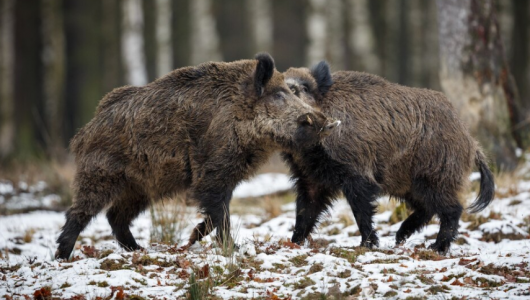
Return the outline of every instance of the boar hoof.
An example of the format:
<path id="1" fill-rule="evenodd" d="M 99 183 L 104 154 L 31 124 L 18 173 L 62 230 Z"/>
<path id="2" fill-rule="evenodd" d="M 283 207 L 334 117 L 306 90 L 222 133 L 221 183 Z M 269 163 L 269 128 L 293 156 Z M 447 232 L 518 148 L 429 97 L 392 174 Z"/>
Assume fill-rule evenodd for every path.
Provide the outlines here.
<path id="1" fill-rule="evenodd" d="M 377 248 L 379 245 L 379 241 L 377 240 L 363 240 L 360 245 L 361 247 L 365 247 L 370 249 Z"/>
<path id="2" fill-rule="evenodd" d="M 450 244 L 446 243 L 441 243 L 435 242 L 429 246 L 429 249 L 433 249 L 432 250 L 437 252 L 441 255 L 446 255 L 449 249 Z"/>

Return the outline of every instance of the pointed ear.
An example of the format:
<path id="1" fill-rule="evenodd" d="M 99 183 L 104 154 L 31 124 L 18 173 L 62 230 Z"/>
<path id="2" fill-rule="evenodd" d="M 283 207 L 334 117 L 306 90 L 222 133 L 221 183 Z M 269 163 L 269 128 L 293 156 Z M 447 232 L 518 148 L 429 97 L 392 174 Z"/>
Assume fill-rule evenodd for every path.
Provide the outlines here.
<path id="1" fill-rule="evenodd" d="M 268 82 L 272 77 L 275 69 L 275 64 L 273 58 L 267 53 L 259 53 L 254 57 L 258 61 L 254 77 L 254 84 L 257 95 L 260 96 L 262 95 L 265 87 Z"/>
<path id="2" fill-rule="evenodd" d="M 311 74 L 314 78 L 316 80 L 319 92 L 323 95 L 327 93 L 332 85 L 333 85 L 333 81 L 331 75 L 329 64 L 325 61 L 320 61 L 318 64 L 314 65 L 311 69 Z"/>

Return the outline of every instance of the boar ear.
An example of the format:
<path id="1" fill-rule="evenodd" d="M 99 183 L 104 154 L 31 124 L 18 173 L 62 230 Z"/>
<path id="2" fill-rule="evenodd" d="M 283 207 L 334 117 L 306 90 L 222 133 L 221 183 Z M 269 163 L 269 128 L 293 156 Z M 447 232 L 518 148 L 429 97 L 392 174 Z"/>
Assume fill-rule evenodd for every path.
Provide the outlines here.
<path id="1" fill-rule="evenodd" d="M 256 92 L 258 96 L 262 96 L 265 86 L 273 75 L 275 67 L 274 59 L 267 53 L 257 53 L 255 58 L 258 62 L 255 73 L 254 82 Z"/>
<path id="2" fill-rule="evenodd" d="M 311 75 L 313 76 L 317 83 L 318 89 L 321 94 L 322 95 L 326 94 L 329 90 L 333 83 L 333 81 L 331 75 L 329 64 L 325 61 L 320 61 L 318 64 L 314 65 L 311 69 Z"/>

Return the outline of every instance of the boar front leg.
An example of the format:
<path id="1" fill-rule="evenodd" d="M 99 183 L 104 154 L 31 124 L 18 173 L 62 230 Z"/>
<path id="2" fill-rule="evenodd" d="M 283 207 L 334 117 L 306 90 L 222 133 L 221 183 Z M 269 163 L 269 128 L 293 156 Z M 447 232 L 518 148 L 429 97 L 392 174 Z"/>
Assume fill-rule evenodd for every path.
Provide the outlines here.
<path id="1" fill-rule="evenodd" d="M 320 220 L 321 214 L 331 206 L 333 198 L 337 195 L 337 191 L 316 183 L 312 182 L 306 178 L 298 178 L 296 182 L 297 197 L 296 200 L 296 218 L 295 229 L 291 240 L 293 243 L 302 244 L 313 230 L 316 224 Z"/>
<path id="2" fill-rule="evenodd" d="M 376 210 L 376 198 L 380 191 L 380 189 L 378 185 L 364 178 L 356 176 L 352 176 L 343 184 L 343 192 L 352 210 L 360 232 L 362 237 L 361 246 L 371 248 L 379 246 L 379 240 L 376 232 L 373 226 L 373 216 Z"/>

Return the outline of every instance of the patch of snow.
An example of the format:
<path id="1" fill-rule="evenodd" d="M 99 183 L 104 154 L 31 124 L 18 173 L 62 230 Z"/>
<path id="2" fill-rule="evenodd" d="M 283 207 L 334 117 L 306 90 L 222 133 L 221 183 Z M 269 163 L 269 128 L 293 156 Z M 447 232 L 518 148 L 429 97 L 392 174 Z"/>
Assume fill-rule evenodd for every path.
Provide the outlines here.
<path id="1" fill-rule="evenodd" d="M 233 197 L 240 198 L 257 197 L 280 192 L 291 190 L 293 185 L 288 175 L 279 173 L 264 173 L 256 176 L 248 181 L 243 182 L 239 184 L 236 188 L 233 193 Z"/>

